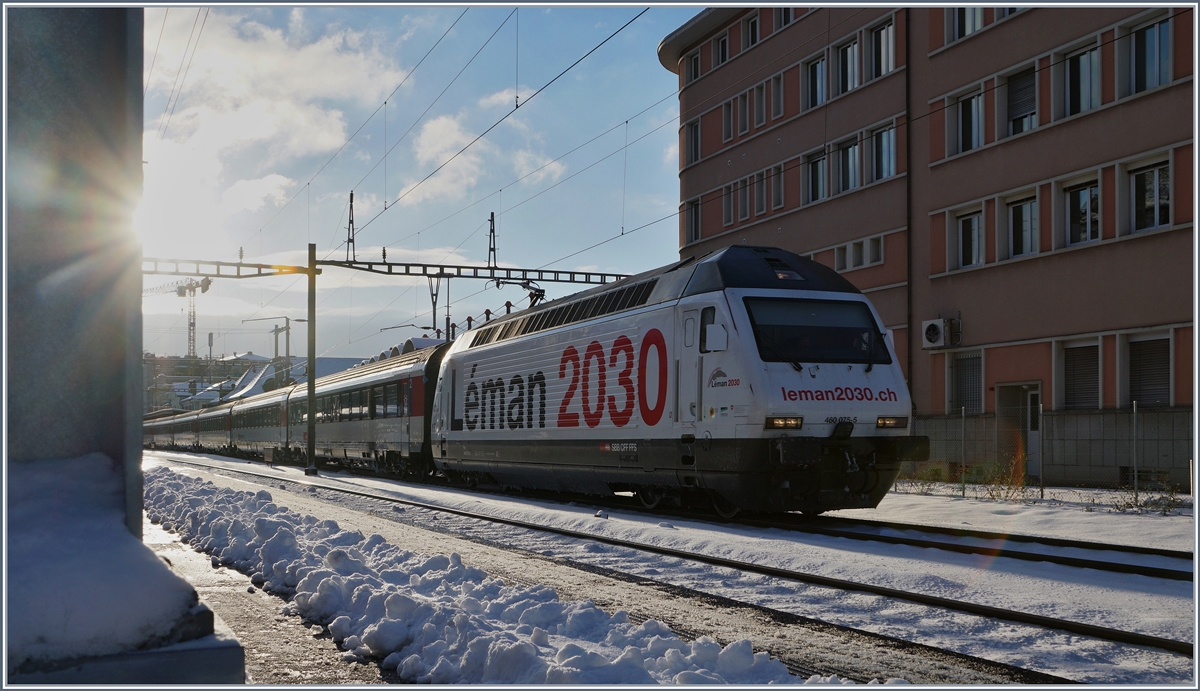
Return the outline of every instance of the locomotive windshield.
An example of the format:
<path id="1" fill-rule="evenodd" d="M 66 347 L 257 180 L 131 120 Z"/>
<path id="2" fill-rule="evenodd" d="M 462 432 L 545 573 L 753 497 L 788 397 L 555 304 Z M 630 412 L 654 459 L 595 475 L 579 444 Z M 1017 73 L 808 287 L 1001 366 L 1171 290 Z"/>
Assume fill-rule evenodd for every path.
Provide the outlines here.
<path id="1" fill-rule="evenodd" d="M 883 338 L 867 305 L 861 302 L 746 297 L 744 301 L 752 323 L 760 356 L 764 362 L 878 364 L 891 364 L 891 359 Z"/>

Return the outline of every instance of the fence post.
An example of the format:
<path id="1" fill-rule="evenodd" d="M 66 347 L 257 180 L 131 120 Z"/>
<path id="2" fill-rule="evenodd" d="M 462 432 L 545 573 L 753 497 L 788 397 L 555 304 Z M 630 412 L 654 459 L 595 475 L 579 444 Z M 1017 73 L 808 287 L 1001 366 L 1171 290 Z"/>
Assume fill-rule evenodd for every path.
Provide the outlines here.
<path id="1" fill-rule="evenodd" d="M 1138 450 L 1137 401 L 1132 401 L 1132 418 L 1133 428 L 1132 432 L 1133 440 L 1133 479 L 1135 499 L 1135 505 L 1140 507 L 1139 496 L 1138 459 L 1139 455 Z"/>
<path id="2" fill-rule="evenodd" d="M 961 496 L 965 499 L 965 476 L 966 472 L 965 465 L 965 405 L 961 410 L 960 437 L 960 470 Z"/>
<path id="3" fill-rule="evenodd" d="M 1046 460 L 1044 452 L 1044 438 L 1046 431 L 1044 425 L 1043 404 L 1039 402 L 1038 419 L 1038 430 L 1039 448 L 1038 452 L 1039 460 L 1039 489 L 1040 499 L 1044 499 Z"/>

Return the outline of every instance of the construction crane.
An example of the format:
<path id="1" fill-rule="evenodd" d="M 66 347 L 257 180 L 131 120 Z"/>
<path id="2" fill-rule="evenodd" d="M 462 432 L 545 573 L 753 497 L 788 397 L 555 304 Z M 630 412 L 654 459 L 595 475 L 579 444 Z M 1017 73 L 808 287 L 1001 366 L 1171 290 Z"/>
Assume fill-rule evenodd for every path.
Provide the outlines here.
<path id="1" fill-rule="evenodd" d="M 195 300 L 196 290 L 199 289 L 201 293 L 205 293 L 211 285 L 211 279 L 206 277 L 198 281 L 191 278 L 145 289 L 141 293 L 145 296 L 170 292 L 175 292 L 178 297 L 189 297 L 188 318 L 188 358 L 197 358 L 196 343 L 196 317 Z"/>

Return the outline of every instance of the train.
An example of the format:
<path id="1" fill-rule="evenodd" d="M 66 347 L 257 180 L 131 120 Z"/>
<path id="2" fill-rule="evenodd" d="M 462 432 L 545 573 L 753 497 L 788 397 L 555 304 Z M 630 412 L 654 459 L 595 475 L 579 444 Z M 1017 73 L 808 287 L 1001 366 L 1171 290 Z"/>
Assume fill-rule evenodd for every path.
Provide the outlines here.
<path id="1" fill-rule="evenodd" d="M 929 438 L 911 434 L 912 405 L 891 335 L 866 296 L 833 269 L 779 248 L 738 245 L 688 259 L 497 318 L 448 342 L 402 352 L 395 348 L 354 368 L 316 380 L 316 462 L 411 478 L 435 478 L 455 484 L 597 496 L 631 495 L 646 507 L 705 503 L 727 518 L 741 510 L 818 514 L 832 509 L 876 507 L 896 479 L 902 463 L 928 460 Z M 146 446 L 205 450 L 306 462 L 308 406 L 306 385 L 302 384 L 197 411 L 148 417 L 143 426 Z"/>

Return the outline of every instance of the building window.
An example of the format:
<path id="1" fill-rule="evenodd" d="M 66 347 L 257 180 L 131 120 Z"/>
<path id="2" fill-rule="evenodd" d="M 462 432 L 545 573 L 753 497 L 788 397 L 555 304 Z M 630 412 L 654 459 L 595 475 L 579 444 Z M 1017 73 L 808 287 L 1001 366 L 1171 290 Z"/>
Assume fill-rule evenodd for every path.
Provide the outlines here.
<path id="1" fill-rule="evenodd" d="M 698 161 L 700 157 L 700 129 L 699 120 L 686 125 L 686 160 L 688 164 L 694 163 Z"/>
<path id="2" fill-rule="evenodd" d="M 771 81 L 772 111 L 772 118 L 781 118 L 784 114 L 784 81 L 782 75 L 775 75 Z"/>
<path id="3" fill-rule="evenodd" d="M 895 129 L 892 125 L 876 131 L 872 134 L 873 164 L 873 180 L 880 180 L 895 175 Z"/>
<path id="4" fill-rule="evenodd" d="M 785 203 L 784 192 L 784 166 L 781 164 L 773 167 L 771 171 L 772 189 L 772 208 L 778 208 L 783 207 Z"/>
<path id="5" fill-rule="evenodd" d="M 755 15 L 748 19 L 743 24 L 743 30 L 744 44 L 746 48 L 752 47 L 758 43 L 759 39 L 759 21 L 756 13 Z"/>
<path id="6" fill-rule="evenodd" d="M 728 60 L 729 55 L 728 50 L 728 40 L 727 36 L 722 36 L 713 43 L 713 63 L 714 67 L 721 65 Z"/>
<path id="7" fill-rule="evenodd" d="M 838 152 L 838 158 L 839 192 L 845 192 L 857 188 L 859 184 L 859 145 L 857 140 L 839 145 Z"/>
<path id="8" fill-rule="evenodd" d="M 700 204 L 699 200 L 692 200 L 687 203 L 685 220 L 687 239 L 688 244 L 698 241 L 701 237 L 700 230 Z"/>
<path id="9" fill-rule="evenodd" d="M 1093 48 L 1068 57 L 1066 61 L 1066 108 L 1068 116 L 1098 107 L 1100 103 L 1100 52 L 1098 48 Z"/>
<path id="10" fill-rule="evenodd" d="M 744 93 L 738 96 L 738 130 L 739 134 L 746 134 L 749 130 L 750 117 L 749 114 L 749 101 L 748 94 Z"/>
<path id="11" fill-rule="evenodd" d="M 883 236 L 876 236 L 845 244 L 834 248 L 834 263 L 836 271 L 845 271 L 882 263 L 883 259 L 882 252 Z"/>
<path id="12" fill-rule="evenodd" d="M 1035 198 L 1027 198 L 1009 205 L 1010 233 L 1010 240 L 1009 244 L 1010 256 L 1014 257 L 1031 253 L 1035 251 L 1037 239 L 1037 203 Z"/>
<path id="13" fill-rule="evenodd" d="M 1082 243 L 1099 239 L 1099 212 L 1098 185 L 1095 181 L 1066 190 L 1068 221 L 1068 244 Z"/>
<path id="14" fill-rule="evenodd" d="M 983 24 L 983 7 L 970 7 L 968 8 L 956 8 L 952 10 L 953 16 L 954 39 L 961 39 L 981 29 Z"/>
<path id="15" fill-rule="evenodd" d="M 807 64 L 805 70 L 807 81 L 807 107 L 811 108 L 823 104 L 826 100 L 826 60 L 822 57 Z"/>
<path id="16" fill-rule="evenodd" d="M 766 121 L 765 93 L 766 88 L 765 83 L 757 86 L 753 89 L 754 99 L 754 119 L 756 128 L 764 125 Z"/>
<path id="17" fill-rule="evenodd" d="M 982 355 L 978 351 L 969 353 L 956 353 L 951 361 L 951 379 L 952 383 L 950 407 L 952 413 L 981 414 L 983 410 L 982 405 L 983 400 L 982 373 Z"/>
<path id="18" fill-rule="evenodd" d="M 871 78 L 879 78 L 893 71 L 895 67 L 894 46 L 894 25 L 890 22 L 871 31 L 872 67 Z"/>
<path id="19" fill-rule="evenodd" d="M 818 154 L 807 159 L 807 165 L 808 183 L 807 190 L 809 202 L 815 202 L 823 199 L 827 196 L 826 173 L 825 166 L 826 162 L 826 158 L 824 154 Z"/>
<path id="20" fill-rule="evenodd" d="M 997 21 L 1006 17 L 1011 16 L 1018 12 L 1022 8 L 1014 7 L 1000 7 L 995 9 L 995 17 Z"/>
<path id="21" fill-rule="evenodd" d="M 776 8 L 774 11 L 774 25 L 777 31 L 778 30 L 790 24 L 793 19 L 793 12 L 792 8 Z"/>
<path id="22" fill-rule="evenodd" d="M 965 152 L 983 145 L 983 93 L 976 93 L 971 95 L 960 98 L 958 102 L 958 135 L 959 152 Z"/>
<path id="23" fill-rule="evenodd" d="M 1032 129 L 1036 126 L 1036 72 L 1031 68 L 1010 76 L 1007 82 L 1007 100 L 1009 127 L 1009 135 L 1017 134 Z"/>
<path id="24" fill-rule="evenodd" d="M 766 213 L 767 199 L 767 194 L 765 174 L 760 172 L 753 177 L 754 182 L 755 214 L 760 215 Z"/>
<path id="25" fill-rule="evenodd" d="M 1133 43 L 1131 47 L 1131 55 L 1132 73 L 1131 78 L 1132 92 L 1136 93 L 1165 84 L 1170 83 L 1170 47 L 1169 20 L 1164 20 L 1133 32 Z"/>
<path id="26" fill-rule="evenodd" d="M 1133 230 L 1138 231 L 1170 225 L 1169 194 L 1170 183 L 1169 166 L 1166 161 L 1152 166 L 1130 171 L 1131 189 L 1131 203 L 1133 215 Z"/>
<path id="27" fill-rule="evenodd" d="M 984 264 L 984 250 L 982 216 L 980 212 L 957 218 L 958 226 L 959 264 L 960 268 Z"/>
<path id="28" fill-rule="evenodd" d="M 744 220 L 750 217 L 749 190 L 749 178 L 738 181 L 737 185 L 738 187 L 738 214 L 739 220 Z"/>
<path id="29" fill-rule="evenodd" d="M 687 59 L 687 80 L 689 83 L 699 78 L 701 69 L 700 56 L 698 51 L 691 54 Z"/>
<path id="30" fill-rule="evenodd" d="M 733 224 L 735 215 L 735 208 L 734 191 L 735 185 L 726 185 L 723 189 L 722 199 L 723 207 L 723 225 L 729 225 Z"/>
<path id="31" fill-rule="evenodd" d="M 1099 407 L 1099 372 L 1098 345 L 1064 348 L 1064 404 L 1066 409 L 1095 409 Z"/>
<path id="32" fill-rule="evenodd" d="M 733 138 L 733 122 L 734 118 L 733 111 L 733 99 L 724 103 L 722 109 L 723 141 L 727 142 Z"/>
<path id="33" fill-rule="evenodd" d="M 855 40 L 838 48 L 838 94 L 845 93 L 859 85 L 858 42 Z"/>
<path id="34" fill-rule="evenodd" d="M 1128 351 L 1129 401 L 1136 401 L 1139 407 L 1157 407 L 1170 405 L 1170 346 L 1169 339 L 1161 338 L 1130 342 Z"/>

